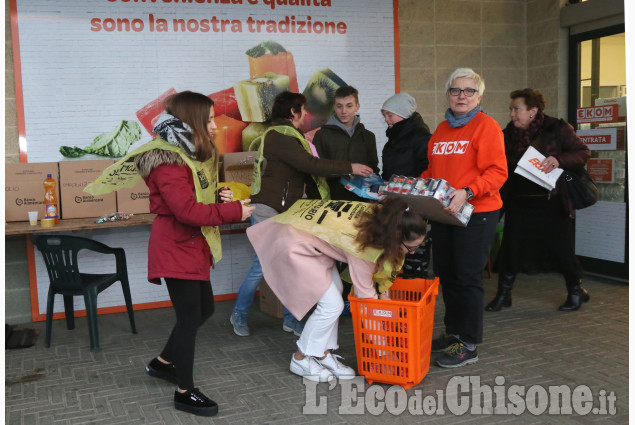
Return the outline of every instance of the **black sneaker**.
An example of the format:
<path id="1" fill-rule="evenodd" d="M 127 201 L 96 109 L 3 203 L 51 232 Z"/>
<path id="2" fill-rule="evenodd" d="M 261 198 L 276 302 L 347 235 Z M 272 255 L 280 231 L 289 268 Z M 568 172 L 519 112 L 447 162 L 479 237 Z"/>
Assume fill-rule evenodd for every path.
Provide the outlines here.
<path id="1" fill-rule="evenodd" d="M 463 343 L 457 342 L 459 343 L 452 344 L 448 350 L 435 361 L 437 365 L 444 368 L 456 368 L 475 363 L 478 361 L 478 357 L 476 349 L 472 350 L 467 349 Z"/>
<path id="2" fill-rule="evenodd" d="M 165 380 L 174 384 L 177 384 L 176 371 L 174 364 L 166 364 L 158 360 L 158 358 L 154 358 L 146 367 L 146 371 L 148 375 L 161 379 Z"/>
<path id="3" fill-rule="evenodd" d="M 432 341 L 431 348 L 431 353 L 438 353 L 445 352 L 454 344 L 458 343 L 459 339 L 453 335 L 445 334 L 445 333 L 436 339 Z"/>
<path id="4" fill-rule="evenodd" d="M 196 388 L 195 388 L 184 393 L 180 393 L 177 389 L 174 396 L 175 404 L 175 409 L 201 416 L 215 416 L 218 412 L 218 407 L 217 403 L 207 397 Z"/>

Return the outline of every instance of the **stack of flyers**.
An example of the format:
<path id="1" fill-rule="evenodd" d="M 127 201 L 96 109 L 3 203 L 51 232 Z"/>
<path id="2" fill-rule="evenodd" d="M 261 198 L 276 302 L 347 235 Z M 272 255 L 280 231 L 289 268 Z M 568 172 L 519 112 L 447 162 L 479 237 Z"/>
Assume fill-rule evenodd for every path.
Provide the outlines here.
<path id="1" fill-rule="evenodd" d="M 398 175 L 392 175 L 390 179 L 386 188 L 387 193 L 388 192 L 401 193 L 401 189 L 407 177 Z"/>
<path id="2" fill-rule="evenodd" d="M 558 179 L 564 170 L 562 168 L 558 168 L 548 171 L 543 169 L 542 164 L 545 158 L 540 152 L 530 145 L 529 147 L 518 162 L 517 166 L 514 172 L 551 191 L 555 188 Z"/>
<path id="3" fill-rule="evenodd" d="M 465 225 L 467 225 L 474 210 L 474 207 L 470 204 L 466 202 L 462 207 L 457 213 L 455 216 Z"/>

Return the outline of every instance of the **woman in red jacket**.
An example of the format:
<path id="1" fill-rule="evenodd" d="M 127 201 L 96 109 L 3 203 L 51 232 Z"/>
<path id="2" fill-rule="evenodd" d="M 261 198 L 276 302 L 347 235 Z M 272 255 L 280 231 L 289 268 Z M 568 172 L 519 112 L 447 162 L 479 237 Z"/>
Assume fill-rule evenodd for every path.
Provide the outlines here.
<path id="1" fill-rule="evenodd" d="M 152 148 L 136 157 L 135 164 L 150 190 L 150 212 L 157 214 L 152 226 L 148 251 L 148 280 L 159 285 L 164 278 L 176 315 L 176 323 L 162 353 L 147 365 L 146 370 L 149 375 L 178 384 L 174 397 L 176 409 L 204 416 L 212 416 L 218 413 L 218 405 L 193 386 L 194 347 L 197 330 L 214 312 L 214 301 L 210 278 L 212 255 L 220 259 L 220 237 L 215 226 L 245 220 L 250 216 L 253 208 L 244 205 L 250 200 L 231 202 L 232 194 L 231 190 L 221 190 L 217 195 L 223 203 L 213 203 L 216 196 L 216 172 L 218 163 L 217 150 L 212 137 L 212 131 L 215 127 L 213 101 L 202 94 L 184 91 L 167 99 L 165 113 L 160 117 L 153 130 L 159 136 L 150 142 Z"/>

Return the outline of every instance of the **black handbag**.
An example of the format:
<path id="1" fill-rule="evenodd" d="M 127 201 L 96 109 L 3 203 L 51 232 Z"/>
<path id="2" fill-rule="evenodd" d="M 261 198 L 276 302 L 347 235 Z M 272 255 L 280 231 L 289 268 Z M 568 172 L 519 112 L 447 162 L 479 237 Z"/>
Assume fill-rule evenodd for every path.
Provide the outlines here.
<path id="1" fill-rule="evenodd" d="M 599 190 L 596 184 L 590 176 L 585 168 L 582 168 L 578 170 L 565 170 L 563 173 L 567 196 L 572 206 L 577 210 L 585 208 L 595 204 L 599 199 L 600 195 Z"/>

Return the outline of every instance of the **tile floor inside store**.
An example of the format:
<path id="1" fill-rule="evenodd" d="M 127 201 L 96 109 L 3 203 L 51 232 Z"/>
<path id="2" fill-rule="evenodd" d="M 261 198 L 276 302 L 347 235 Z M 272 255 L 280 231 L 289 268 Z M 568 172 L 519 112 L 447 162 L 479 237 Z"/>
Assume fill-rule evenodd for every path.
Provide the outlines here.
<path id="1" fill-rule="evenodd" d="M 420 384 L 404 392 L 385 384 L 352 386 L 322 384 L 307 391 L 301 378 L 288 372 L 289 362 L 295 346 L 295 337 L 281 330 L 282 320 L 263 315 L 255 303 L 249 318 L 252 336 L 243 338 L 234 335 L 229 319 L 234 301 L 217 302 L 215 315 L 200 329 L 196 346 L 195 384 L 220 405 L 220 414 L 214 418 L 204 418 L 177 411 L 173 407 L 173 385 L 150 377 L 144 371 L 145 364 L 159 353 L 174 322 L 172 309 L 135 311 L 138 335 L 131 334 L 126 313 L 99 316 L 100 352 L 90 353 L 86 317 L 76 319 L 76 330 L 66 330 L 64 319 L 54 321 L 51 348 L 44 348 L 44 322 L 20 325 L 40 329 L 41 333 L 34 348 L 5 350 L 5 419 L 7 424 L 301 424 L 414 424 L 517 423 L 524 424 L 587 423 L 628 424 L 629 387 L 628 382 L 628 285 L 590 278 L 583 281 L 592 299 L 577 312 L 565 313 L 556 310 L 566 296 L 562 276 L 555 274 L 533 276 L 519 275 L 513 294 L 513 306 L 498 313 L 484 312 L 484 343 L 478 347 L 479 363 L 458 369 L 443 369 L 431 364 L 429 373 Z M 476 379 L 480 379 L 480 390 L 489 405 L 488 389 L 506 397 L 505 403 L 519 414 L 478 414 L 479 404 L 471 401 Z M 343 318 L 340 323 L 340 353 L 347 365 L 357 368 L 351 318 Z M 549 403 L 550 386 L 573 392 L 572 414 L 553 414 L 557 406 Z M 438 294 L 433 335 L 441 334 L 444 308 L 441 294 Z M 496 275 L 484 279 L 487 302 L 496 291 Z M 453 384 L 461 384 L 472 376 L 472 387 L 459 387 L 461 400 L 452 395 Z M 359 413 L 346 412 L 346 404 L 352 404 Z M 597 408 L 608 414 L 593 414 L 592 408 Z M 307 409 L 318 414 L 303 414 L 303 406 Z"/>

